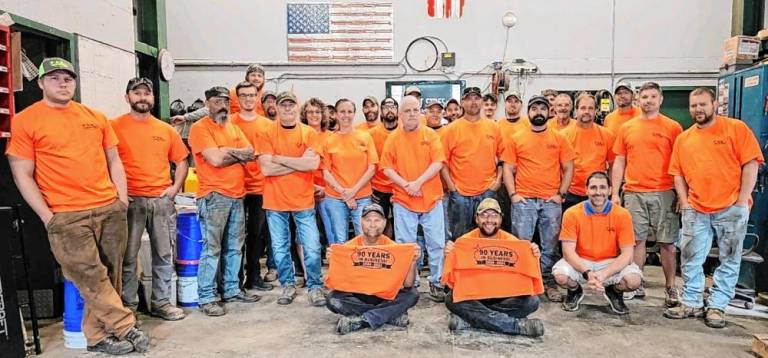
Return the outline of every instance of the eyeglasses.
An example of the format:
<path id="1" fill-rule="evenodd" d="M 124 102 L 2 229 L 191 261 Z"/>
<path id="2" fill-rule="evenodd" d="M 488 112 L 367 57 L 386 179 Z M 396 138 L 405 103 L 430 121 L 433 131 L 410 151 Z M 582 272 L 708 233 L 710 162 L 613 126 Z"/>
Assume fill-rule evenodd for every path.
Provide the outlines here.
<path id="1" fill-rule="evenodd" d="M 499 218 L 501 215 L 498 213 L 494 211 L 489 211 L 491 210 L 478 214 L 479 217 L 485 219 Z"/>
<path id="2" fill-rule="evenodd" d="M 257 94 L 238 94 L 238 97 L 243 98 L 256 98 L 257 96 Z"/>
<path id="3" fill-rule="evenodd" d="M 307 110 L 304 112 L 308 115 L 313 114 L 322 114 L 323 112 L 319 110 Z"/>
<path id="4" fill-rule="evenodd" d="M 227 104 L 227 106 L 230 102 L 230 100 L 226 98 L 213 98 L 208 100 L 215 105 L 223 105 Z"/>
<path id="5" fill-rule="evenodd" d="M 397 106 L 393 105 L 384 105 L 380 107 L 383 109 L 397 109 Z"/>
<path id="6" fill-rule="evenodd" d="M 288 109 L 293 108 L 296 104 L 296 103 L 289 101 L 284 101 L 279 104 L 279 108 L 280 107 L 284 109 Z"/>

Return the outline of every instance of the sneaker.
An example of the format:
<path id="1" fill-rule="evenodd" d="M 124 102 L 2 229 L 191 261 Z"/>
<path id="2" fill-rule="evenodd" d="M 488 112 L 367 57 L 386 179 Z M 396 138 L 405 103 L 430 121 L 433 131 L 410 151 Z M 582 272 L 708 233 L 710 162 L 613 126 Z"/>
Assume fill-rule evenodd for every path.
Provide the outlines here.
<path id="1" fill-rule="evenodd" d="M 336 333 L 340 335 L 344 335 L 365 328 L 367 325 L 365 321 L 359 316 L 355 316 L 349 317 L 345 316 L 341 316 L 337 323 L 336 329 Z"/>
<path id="2" fill-rule="evenodd" d="M 635 293 L 635 297 L 642 299 L 645 298 L 646 294 L 645 290 L 644 289 L 644 285 L 642 284 L 634 291 Z"/>
<path id="3" fill-rule="evenodd" d="M 634 291 L 623 292 L 623 299 L 626 301 L 634 299 L 636 295 L 636 290 Z"/>
<path id="4" fill-rule="evenodd" d="M 317 307 L 325 306 L 326 304 L 326 299 L 324 294 L 321 288 L 316 288 L 314 289 L 310 289 L 308 294 L 309 298 L 310 305 Z"/>
<path id="5" fill-rule="evenodd" d="M 266 282 L 262 279 L 259 277 L 254 281 L 256 282 L 252 282 L 246 281 L 243 288 L 247 290 L 268 291 L 270 291 L 274 289 L 274 285 L 271 284 Z"/>
<path id="6" fill-rule="evenodd" d="M 265 275 L 263 281 L 268 282 L 273 282 L 277 280 L 278 276 L 277 270 L 275 269 L 269 269 L 267 273 Z"/>
<path id="7" fill-rule="evenodd" d="M 726 326 L 727 322 L 725 317 L 725 313 L 719 309 L 709 308 L 706 312 L 705 319 L 705 323 L 708 327 L 715 328 L 723 328 Z"/>
<path id="8" fill-rule="evenodd" d="M 128 332 L 123 339 L 133 345 L 133 347 L 136 352 L 143 353 L 148 351 L 151 338 L 147 333 L 134 327 L 133 326 Z"/>
<path id="9" fill-rule="evenodd" d="M 294 285 L 284 286 L 280 296 L 277 300 L 277 304 L 284 305 L 286 305 L 291 304 L 296 296 L 296 288 Z"/>
<path id="10" fill-rule="evenodd" d="M 544 327 L 543 322 L 539 319 L 535 318 L 529 319 L 525 318 L 517 319 L 518 333 L 520 335 L 531 337 L 538 337 L 543 336 L 544 332 Z"/>
<path id="11" fill-rule="evenodd" d="M 625 304 L 623 298 L 623 293 L 616 290 L 615 285 L 610 285 L 605 287 L 603 294 L 608 302 L 610 307 L 613 312 L 620 315 L 624 315 L 629 313 L 629 309 Z"/>
<path id="12" fill-rule="evenodd" d="M 470 324 L 458 316 L 452 313 L 450 314 L 449 323 L 449 329 L 452 331 L 456 331 L 467 330 L 471 328 Z"/>
<path id="13" fill-rule="evenodd" d="M 200 307 L 200 311 L 206 315 L 212 317 L 222 316 L 226 314 L 225 309 L 214 302 L 210 302 L 199 306 Z"/>
<path id="14" fill-rule="evenodd" d="M 431 299 L 436 302 L 444 302 L 445 300 L 445 291 L 443 287 L 437 286 L 431 283 L 430 282 L 429 288 L 430 286 L 430 291 L 429 295 L 430 299 Z"/>
<path id="15" fill-rule="evenodd" d="M 122 355 L 130 353 L 134 351 L 134 347 L 132 343 L 127 341 L 121 340 L 112 335 L 108 335 L 107 337 L 95 345 L 91 346 L 87 346 L 87 352 L 93 352 L 104 353 L 112 355 Z"/>
<path id="16" fill-rule="evenodd" d="M 584 299 L 584 293 L 581 285 L 578 285 L 576 289 L 568 289 L 566 296 L 562 303 L 562 309 L 570 312 L 578 310 L 580 302 Z"/>
<path id="17" fill-rule="evenodd" d="M 674 307 L 680 304 L 679 299 L 679 295 L 677 289 L 674 287 L 667 287 L 665 290 L 665 306 L 668 308 Z"/>
<path id="18" fill-rule="evenodd" d="M 183 319 L 186 316 L 183 310 L 170 304 L 166 304 L 158 308 L 156 308 L 151 311 L 151 316 L 158 317 L 164 320 L 169 321 L 175 321 Z"/>
<path id="19" fill-rule="evenodd" d="M 261 298 L 261 296 L 255 294 L 251 294 L 244 291 L 240 291 L 239 293 L 234 296 L 228 298 L 224 298 L 221 300 L 225 303 L 239 302 L 240 303 L 253 303 L 258 302 Z"/>
<path id="20" fill-rule="evenodd" d="M 405 328 L 409 325 L 409 318 L 407 313 L 403 313 L 403 314 L 389 321 L 388 323 L 393 326 Z"/>
<path id="21" fill-rule="evenodd" d="M 548 298 L 550 302 L 562 302 L 564 298 L 562 294 L 555 286 L 548 286 L 550 287 L 546 287 L 545 292 L 546 297 Z"/>
<path id="22" fill-rule="evenodd" d="M 696 308 L 688 306 L 684 304 L 681 304 L 672 308 L 668 308 L 664 311 L 663 316 L 670 319 L 700 318 L 704 316 L 704 312 L 703 308 Z"/>

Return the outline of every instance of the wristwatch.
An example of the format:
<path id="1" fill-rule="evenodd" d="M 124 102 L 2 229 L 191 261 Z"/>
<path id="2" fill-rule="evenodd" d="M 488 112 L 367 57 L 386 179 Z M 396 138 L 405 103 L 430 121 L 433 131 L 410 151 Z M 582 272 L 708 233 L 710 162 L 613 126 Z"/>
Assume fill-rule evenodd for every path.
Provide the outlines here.
<path id="1" fill-rule="evenodd" d="M 567 197 L 567 192 L 558 192 L 558 195 L 563 199 L 565 199 L 566 195 Z"/>
<path id="2" fill-rule="evenodd" d="M 582 276 L 585 280 L 589 280 L 589 276 L 588 274 L 592 271 L 588 269 L 586 271 L 582 272 Z"/>

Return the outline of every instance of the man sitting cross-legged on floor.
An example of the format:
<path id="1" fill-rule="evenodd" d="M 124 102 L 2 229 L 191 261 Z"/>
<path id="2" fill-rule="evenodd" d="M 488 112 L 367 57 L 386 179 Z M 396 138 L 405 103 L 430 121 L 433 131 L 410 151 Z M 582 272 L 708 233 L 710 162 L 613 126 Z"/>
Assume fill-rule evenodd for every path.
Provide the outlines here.
<path id="1" fill-rule="evenodd" d="M 632 260 L 635 243 L 631 216 L 627 210 L 609 201 L 608 196 L 611 191 L 611 184 L 608 175 L 603 172 L 594 172 L 587 178 L 586 185 L 588 199 L 569 208 L 564 215 L 560 238 L 562 245 L 563 258 L 554 265 L 553 272 L 557 283 L 568 290 L 566 298 L 562 304 L 563 309 L 567 311 L 577 311 L 584 296 L 582 285 L 603 293 L 608 301 L 613 312 L 624 315 L 629 312 L 623 300 L 623 292 L 629 292 L 638 288 L 642 281 L 642 272 Z"/>
<path id="2" fill-rule="evenodd" d="M 361 219 L 362 234 L 342 245 L 338 244 L 330 246 L 327 250 L 329 261 L 329 272 L 325 283 L 327 287 L 333 290 L 328 296 L 326 303 L 327 308 L 334 313 L 341 315 L 337 323 L 336 332 L 342 335 L 368 327 L 377 329 L 387 324 L 406 328 L 409 322 L 407 310 L 418 302 L 419 294 L 414 285 L 417 259 L 420 255 L 420 249 L 414 244 L 397 244 L 382 234 L 387 223 L 383 208 L 377 204 L 370 204 L 363 207 Z"/>
<path id="3" fill-rule="evenodd" d="M 499 229 L 502 219 L 502 212 L 497 200 L 488 197 L 480 202 L 476 211 L 475 218 L 478 227 L 462 236 L 454 242 L 447 242 L 446 247 L 445 264 L 442 281 L 452 289 L 446 296 L 445 305 L 452 313 L 448 327 L 453 331 L 477 328 L 510 335 L 522 335 L 534 337 L 542 336 L 545 330 L 540 319 L 525 318 L 538 309 L 539 303 L 538 295 L 544 292 L 539 260 L 541 254 L 537 244 L 524 240 L 520 240 L 511 234 Z"/>

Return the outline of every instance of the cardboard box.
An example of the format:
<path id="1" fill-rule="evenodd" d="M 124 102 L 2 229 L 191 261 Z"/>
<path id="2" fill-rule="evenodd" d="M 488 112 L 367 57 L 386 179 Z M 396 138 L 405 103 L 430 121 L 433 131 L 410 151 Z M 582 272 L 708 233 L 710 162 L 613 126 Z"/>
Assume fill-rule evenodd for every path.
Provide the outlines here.
<path id="1" fill-rule="evenodd" d="M 758 58 L 761 42 L 757 37 L 747 36 L 735 36 L 725 40 L 723 48 L 722 65 L 729 65 L 746 62 L 750 63 Z"/>
<path id="2" fill-rule="evenodd" d="M 768 358 L 768 334 L 754 334 L 753 339 L 752 350 L 754 354 L 761 358 Z"/>

